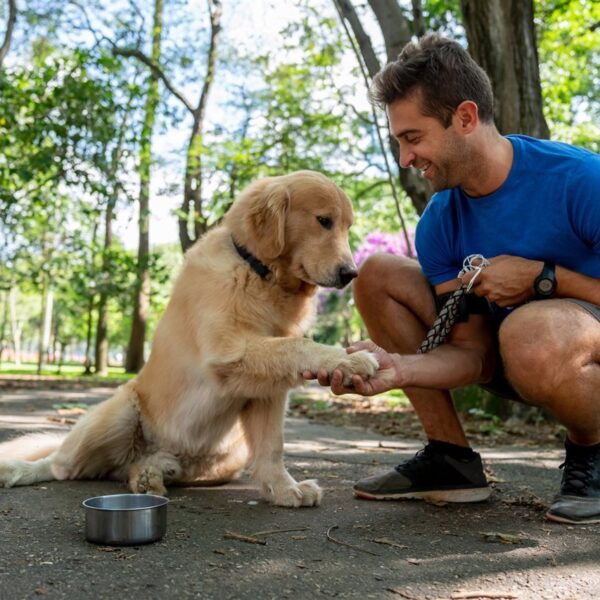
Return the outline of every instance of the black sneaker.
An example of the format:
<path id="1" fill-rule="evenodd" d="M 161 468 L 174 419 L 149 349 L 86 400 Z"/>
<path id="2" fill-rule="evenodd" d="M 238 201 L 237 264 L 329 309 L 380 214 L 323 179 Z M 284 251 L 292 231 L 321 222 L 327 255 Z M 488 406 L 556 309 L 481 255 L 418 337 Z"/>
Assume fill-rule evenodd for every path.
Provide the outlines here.
<path id="1" fill-rule="evenodd" d="M 583 524 L 600 523 L 600 443 L 589 447 L 577 445 L 567 439 L 565 443 L 566 455 L 564 463 L 560 466 L 563 470 L 560 493 L 556 496 L 545 517 L 551 521 L 573 524 Z"/>
<path id="2" fill-rule="evenodd" d="M 405 461 L 389 472 L 360 480 L 353 488 L 354 495 L 360 498 L 373 500 L 420 499 L 433 501 L 456 502 L 479 502 L 487 499 L 491 493 L 484 473 L 480 455 L 468 449 L 460 449 L 464 457 L 458 458 L 449 455 L 444 449 L 452 445 L 435 441 L 431 441 L 411 459 Z"/>

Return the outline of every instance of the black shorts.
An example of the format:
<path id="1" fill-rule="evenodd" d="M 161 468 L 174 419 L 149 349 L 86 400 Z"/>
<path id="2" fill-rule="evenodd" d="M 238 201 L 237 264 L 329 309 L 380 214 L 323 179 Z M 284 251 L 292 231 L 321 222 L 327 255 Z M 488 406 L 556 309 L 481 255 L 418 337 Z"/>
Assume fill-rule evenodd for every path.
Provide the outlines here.
<path id="1" fill-rule="evenodd" d="M 472 295 L 464 296 L 459 307 L 459 316 L 456 322 L 465 322 L 470 314 L 482 314 L 488 317 L 493 330 L 497 333 L 502 322 L 510 312 L 482 298 Z M 505 377 L 502 361 L 499 360 L 495 373 L 491 381 L 485 384 L 480 384 L 481 388 L 497 396 L 521 402 L 524 402 Z M 600 306 L 581 300 L 569 298 L 564 299 L 580 305 L 600 322 Z M 436 305 L 436 311 L 439 312 L 452 292 L 439 295 L 434 294 Z"/>

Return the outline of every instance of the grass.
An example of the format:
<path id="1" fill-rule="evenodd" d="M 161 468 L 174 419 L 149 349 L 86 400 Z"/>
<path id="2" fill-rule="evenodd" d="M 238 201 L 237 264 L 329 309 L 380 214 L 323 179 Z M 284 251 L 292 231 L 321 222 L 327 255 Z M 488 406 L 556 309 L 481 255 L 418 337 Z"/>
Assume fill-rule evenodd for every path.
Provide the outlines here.
<path id="1" fill-rule="evenodd" d="M 63 364 L 60 373 L 58 371 L 58 365 L 47 364 L 43 366 L 40 376 L 55 377 L 61 379 L 74 379 L 85 378 L 86 381 L 126 381 L 134 376 L 125 372 L 123 367 L 109 367 L 108 371 L 108 376 L 102 377 L 94 375 L 84 375 L 84 367 L 80 364 Z M 37 370 L 37 363 L 22 363 L 18 367 L 14 363 L 6 362 L 0 363 L 0 375 L 5 376 L 33 376 L 38 375 Z"/>

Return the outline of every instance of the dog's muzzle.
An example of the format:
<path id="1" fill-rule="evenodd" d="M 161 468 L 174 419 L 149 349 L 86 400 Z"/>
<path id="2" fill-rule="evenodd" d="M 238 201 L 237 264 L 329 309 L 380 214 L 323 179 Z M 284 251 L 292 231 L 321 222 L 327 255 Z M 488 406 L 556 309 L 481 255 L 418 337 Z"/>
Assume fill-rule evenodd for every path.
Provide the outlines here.
<path id="1" fill-rule="evenodd" d="M 358 275 L 357 271 L 355 267 L 344 264 L 339 267 L 337 275 L 337 283 L 336 287 L 341 288 L 345 287 Z"/>

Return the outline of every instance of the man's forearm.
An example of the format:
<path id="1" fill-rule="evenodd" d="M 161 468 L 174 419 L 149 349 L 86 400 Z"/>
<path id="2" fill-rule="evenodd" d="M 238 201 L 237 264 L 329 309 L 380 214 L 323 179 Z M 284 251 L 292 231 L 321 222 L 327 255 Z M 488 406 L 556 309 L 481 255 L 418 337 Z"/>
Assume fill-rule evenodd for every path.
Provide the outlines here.
<path id="1" fill-rule="evenodd" d="M 394 354 L 393 358 L 398 378 L 395 387 L 401 388 L 416 387 L 435 389 L 451 389 L 471 384 L 489 381 L 493 372 L 494 366 L 484 354 L 478 350 L 450 345 L 441 345 L 430 353 L 417 355 L 404 355 Z"/>
<path id="2" fill-rule="evenodd" d="M 572 271 L 560 266 L 556 266 L 556 278 L 557 284 L 556 297 L 570 298 L 574 298 L 595 304 L 600 306 L 600 280 Z"/>

